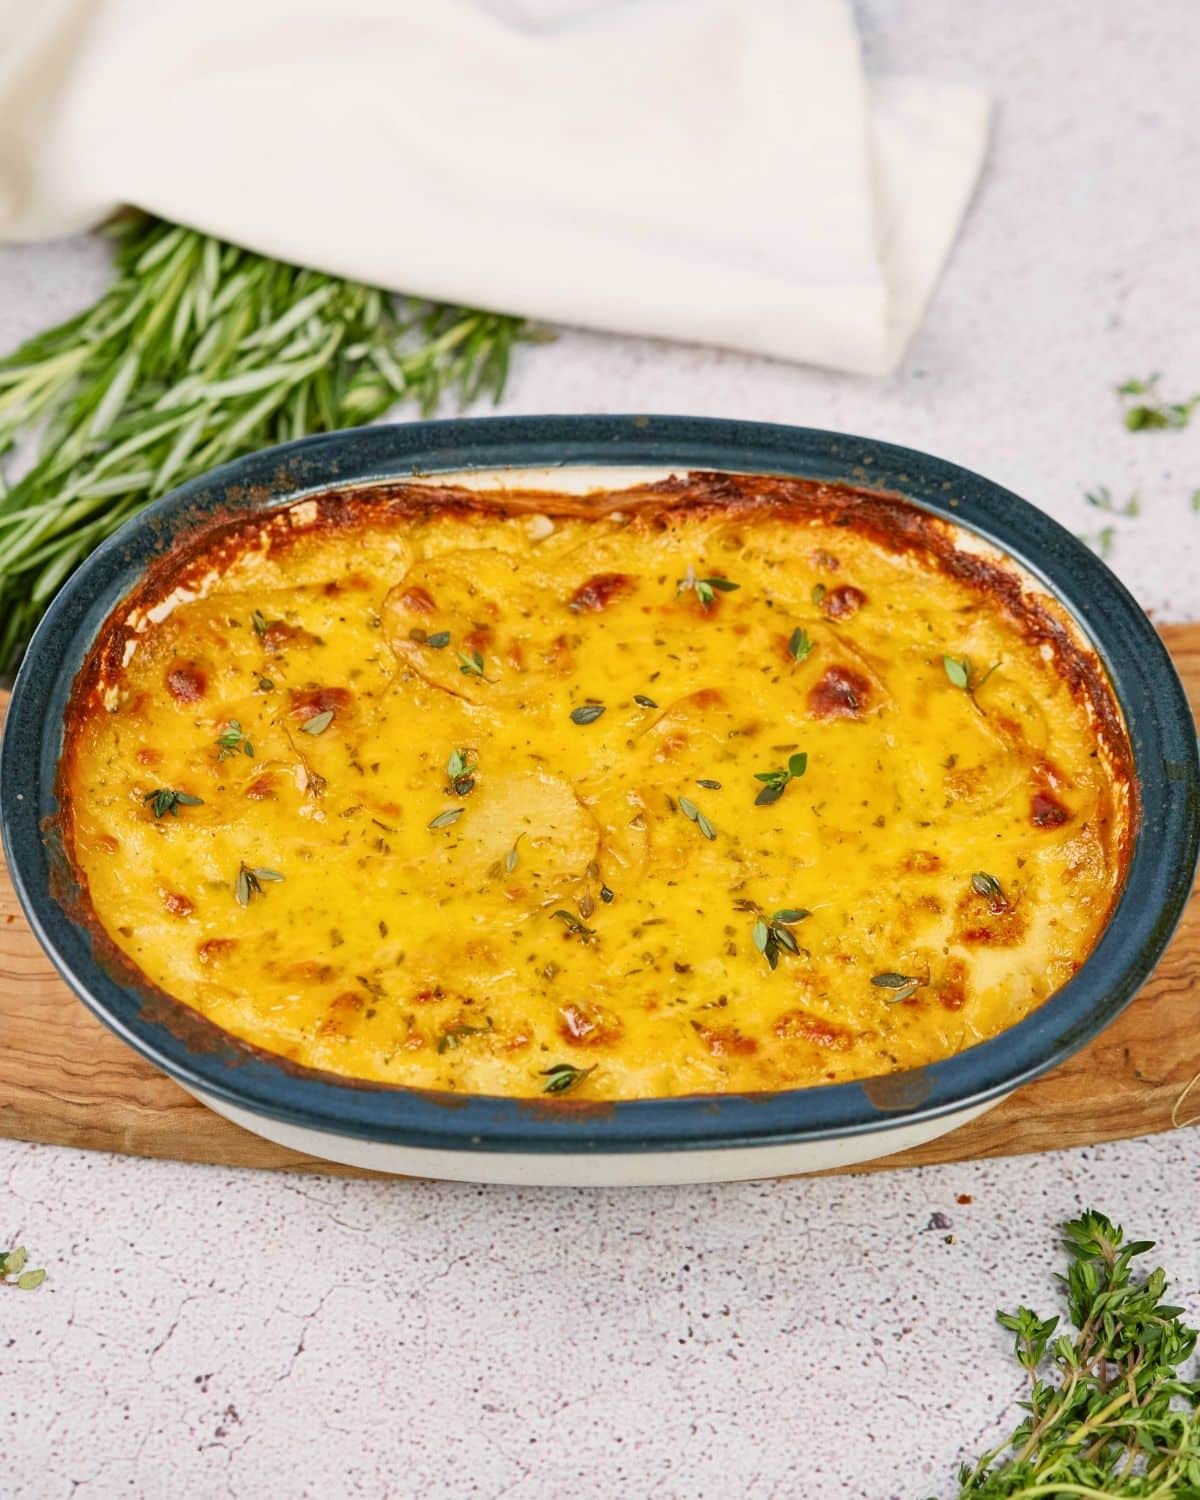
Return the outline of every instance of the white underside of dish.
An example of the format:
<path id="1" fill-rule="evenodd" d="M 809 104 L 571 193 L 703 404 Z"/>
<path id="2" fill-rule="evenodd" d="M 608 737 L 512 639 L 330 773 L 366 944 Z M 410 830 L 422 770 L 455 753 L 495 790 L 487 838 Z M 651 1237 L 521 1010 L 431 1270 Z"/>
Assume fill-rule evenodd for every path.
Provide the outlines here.
<path id="1" fill-rule="evenodd" d="M 191 1089 L 194 1096 L 214 1111 L 254 1134 L 308 1156 L 392 1175 L 476 1183 L 568 1187 L 597 1187 L 711 1183 L 791 1176 L 848 1167 L 923 1144 L 964 1125 L 1002 1100 L 998 1099 L 926 1121 L 898 1125 L 868 1133 L 820 1141 L 734 1148 L 604 1153 L 558 1152 L 534 1153 L 426 1149 L 357 1138 L 277 1121 Z"/>

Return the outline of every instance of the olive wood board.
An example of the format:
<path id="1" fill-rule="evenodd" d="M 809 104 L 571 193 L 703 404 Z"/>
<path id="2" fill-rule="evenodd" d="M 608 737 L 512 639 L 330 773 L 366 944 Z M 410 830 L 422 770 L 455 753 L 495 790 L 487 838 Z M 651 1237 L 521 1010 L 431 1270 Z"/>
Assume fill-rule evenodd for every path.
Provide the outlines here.
<path id="1" fill-rule="evenodd" d="M 211 1112 L 110 1033 L 74 998 L 55 972 L 21 916 L 5 866 L 0 861 L 0 1135 L 19 1140 L 218 1165 L 369 1176 L 373 1174 L 317 1160 L 259 1138 Z M 1088 1047 L 967 1125 L 914 1149 L 847 1169 L 859 1171 L 1030 1153 L 1155 1133 L 1175 1127 L 1172 1115 L 1187 1085 L 1200 1071 L 1200 891 L 1194 891 L 1181 925 L 1154 977 L 1118 1020 Z M 1186 685 L 1194 709 L 1200 716 L 1200 624 L 1164 627 L 1162 632 Z M 1182 1113 L 1200 1115 L 1200 1088 L 1196 1086 Z M 8 698 L 0 692 L 0 719 Z"/>

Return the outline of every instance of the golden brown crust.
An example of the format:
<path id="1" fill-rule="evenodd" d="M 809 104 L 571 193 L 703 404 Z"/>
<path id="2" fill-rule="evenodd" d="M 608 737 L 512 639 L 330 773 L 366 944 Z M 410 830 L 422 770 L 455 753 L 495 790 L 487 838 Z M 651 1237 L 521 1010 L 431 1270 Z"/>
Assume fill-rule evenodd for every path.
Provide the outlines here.
<path id="1" fill-rule="evenodd" d="M 122 980 L 153 996 L 161 1014 L 177 1032 L 186 1017 L 189 1043 L 280 1059 L 221 1031 L 149 983 L 113 946 L 95 912 L 73 851 L 72 770 L 82 728 L 90 716 L 103 710 L 105 691 L 121 679 L 128 652 L 151 610 L 178 591 L 200 591 L 205 580 L 251 550 L 281 558 L 305 536 L 345 535 L 415 519 L 468 518 L 479 513 L 598 519 L 620 511 L 632 528 L 664 530 L 680 514 L 749 526 L 764 513 L 796 527 L 846 527 L 892 554 L 906 554 L 965 587 L 1006 616 L 1026 642 L 1047 660 L 1089 717 L 1110 779 L 1109 796 L 1123 798 L 1125 816 L 1113 819 L 1111 806 L 1102 821 L 1119 830 L 1113 860 L 1121 875 L 1113 887 L 1112 904 L 1118 898 L 1138 821 L 1138 794 L 1132 755 L 1121 713 L 1100 662 L 1084 643 L 1074 622 L 1057 602 L 1033 591 L 1019 572 L 1002 560 L 964 546 L 956 527 L 895 495 L 801 479 L 716 473 L 694 473 L 628 489 L 584 495 L 550 494 L 536 489 L 488 492 L 424 483 L 400 483 L 329 491 L 268 512 L 243 513 L 213 520 L 153 562 L 136 588 L 108 618 L 77 677 L 68 710 L 58 782 L 61 834 L 79 882 L 71 913 L 89 927 Z M 737 1032 L 709 1027 L 709 1050 L 737 1048 Z M 585 607 L 598 610 L 618 585 L 609 581 L 586 592 Z M 180 694 L 197 691 L 195 676 L 181 667 L 177 675 Z M 539 1107 L 578 1108 L 581 1102 L 548 1099 Z M 330 1077 L 296 1064 L 297 1073 Z M 844 612 L 840 606 L 824 613 L 835 618 Z"/>

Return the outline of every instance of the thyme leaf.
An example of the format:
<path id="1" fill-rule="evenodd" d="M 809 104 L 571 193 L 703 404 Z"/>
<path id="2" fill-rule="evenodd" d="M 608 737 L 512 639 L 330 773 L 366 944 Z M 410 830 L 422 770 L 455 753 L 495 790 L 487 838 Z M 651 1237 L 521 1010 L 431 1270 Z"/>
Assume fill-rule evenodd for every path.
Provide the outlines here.
<path id="1" fill-rule="evenodd" d="M 476 785 L 474 773 L 477 765 L 473 752 L 466 748 L 456 748 L 451 752 L 446 765 L 448 780 L 447 790 L 453 795 L 464 797 L 470 794 Z"/>
<path id="2" fill-rule="evenodd" d="M 281 873 L 266 867 L 249 867 L 243 862 L 240 866 L 234 888 L 236 901 L 243 907 L 249 906 L 252 896 L 263 894 L 262 883 L 282 882 L 285 878 Z"/>
<path id="3" fill-rule="evenodd" d="M 465 810 L 463 807 L 452 807 L 444 810 L 435 816 L 427 825 L 428 830 L 437 830 L 451 825 L 459 819 Z"/>
<path id="4" fill-rule="evenodd" d="M 676 597 L 693 590 L 705 611 L 711 607 L 717 592 L 733 592 L 739 589 L 740 585 L 722 576 L 698 577 L 693 566 L 689 565 L 686 575 L 676 583 Z"/>
<path id="5" fill-rule="evenodd" d="M 143 801 L 149 805 L 156 820 L 168 814 L 177 816 L 179 806 L 196 806 L 203 805 L 203 800 L 191 794 L 174 789 L 159 788 L 144 795 Z"/>
<path id="6" fill-rule="evenodd" d="M 562 921 L 569 935 L 577 937 L 582 944 L 586 945 L 590 943 L 595 936 L 595 929 L 587 926 L 574 914 L 564 909 L 557 909 L 552 914 L 553 918 Z"/>
<path id="7" fill-rule="evenodd" d="M 712 823 L 693 801 L 685 796 L 679 796 L 678 801 L 678 808 L 688 820 L 694 822 L 704 838 L 711 841 L 716 839 L 716 830 Z"/>
<path id="8" fill-rule="evenodd" d="M 439 1055 L 443 1055 L 448 1051 L 458 1049 L 463 1039 L 477 1035 L 484 1035 L 493 1029 L 493 1024 L 489 1018 L 487 1025 L 483 1026 L 461 1023 L 449 1026 L 442 1033 L 437 1043 L 436 1050 Z"/>
<path id="9" fill-rule="evenodd" d="M 1140 513 L 1140 497 L 1136 491 L 1122 504 L 1117 503 L 1107 485 L 1099 485 L 1092 491 L 1085 491 L 1085 501 L 1094 508 L 1107 513 L 1127 518 L 1137 517 Z"/>
<path id="10" fill-rule="evenodd" d="M 332 724 L 334 717 L 334 709 L 329 709 L 314 715 L 303 722 L 301 728 L 306 734 L 317 736 L 323 733 Z"/>
<path id="11" fill-rule="evenodd" d="M 807 752 L 796 752 L 790 756 L 786 767 L 754 774 L 757 781 L 764 783 L 755 799 L 755 805 L 763 806 L 770 805 L 778 801 L 791 781 L 801 777 L 806 773 L 808 759 Z"/>
<path id="12" fill-rule="evenodd" d="M 223 761 L 240 750 L 248 757 L 253 758 L 254 753 L 253 745 L 243 731 L 239 721 L 231 718 L 226 728 L 215 738 L 218 749 L 218 760 Z"/>
<path id="13" fill-rule="evenodd" d="M 24 1291 L 35 1291 L 46 1279 L 47 1273 L 44 1268 L 27 1268 L 28 1256 L 25 1247 L 17 1246 L 6 1252 L 0 1252 L 0 1287 L 7 1287 Z"/>
<path id="14" fill-rule="evenodd" d="M 885 971 L 873 975 L 870 982 L 873 986 L 890 991 L 885 1003 L 891 1005 L 900 1003 L 913 995 L 923 982 L 920 978 L 892 971 Z"/>
<path id="15" fill-rule="evenodd" d="M 781 950 L 797 956 L 800 951 L 799 945 L 789 927 L 809 917 L 812 913 L 806 908 L 785 908 L 776 911 L 769 917 L 758 914 L 752 928 L 752 940 L 755 947 L 764 957 L 773 972 L 777 967 Z"/>
<path id="16" fill-rule="evenodd" d="M 795 627 L 788 641 L 788 651 L 793 661 L 798 663 L 804 661 L 810 655 L 814 648 L 814 644 L 803 627 Z"/>
<path id="17" fill-rule="evenodd" d="M 1187 427 L 1195 410 L 1200 404 L 1200 394 L 1196 394 L 1183 401 L 1166 401 L 1158 393 L 1157 387 L 1160 375 L 1156 373 L 1144 379 L 1129 379 L 1116 388 L 1124 404 L 1124 425 L 1131 432 L 1151 430 L 1182 429 Z"/>
<path id="18" fill-rule="evenodd" d="M 542 1092 L 549 1094 L 563 1094 L 571 1091 L 577 1087 L 592 1073 L 596 1070 L 596 1065 L 581 1069 L 570 1063 L 559 1063 L 541 1071 L 539 1075 L 547 1079 Z"/>
<path id="19" fill-rule="evenodd" d="M 572 710 L 569 717 L 574 724 L 583 726 L 593 723 L 599 719 L 606 711 L 606 706 L 600 703 L 586 703 Z"/>
<path id="20" fill-rule="evenodd" d="M 964 655 L 960 660 L 945 654 L 942 659 L 945 675 L 954 686 L 964 691 L 973 698 L 975 694 L 997 669 L 1000 665 L 999 661 L 994 662 L 980 677 L 975 675 L 968 656 Z"/>
<path id="21" fill-rule="evenodd" d="M 990 900 L 1004 900 L 1003 892 L 1000 882 L 991 874 L 979 870 L 971 875 L 971 885 L 976 894 Z"/>

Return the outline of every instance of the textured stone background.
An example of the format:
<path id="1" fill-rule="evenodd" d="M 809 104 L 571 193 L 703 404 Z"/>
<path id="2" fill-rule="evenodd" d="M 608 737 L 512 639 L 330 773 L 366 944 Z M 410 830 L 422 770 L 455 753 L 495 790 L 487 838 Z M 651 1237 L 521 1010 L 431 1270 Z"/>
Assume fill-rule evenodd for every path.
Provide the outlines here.
<path id="1" fill-rule="evenodd" d="M 951 1493 L 955 1461 L 997 1435 L 1020 1386 L 990 1315 L 997 1305 L 1052 1305 L 1055 1223 L 1092 1204 L 1158 1241 L 1183 1303 L 1200 1316 L 1200 1130 L 1034 1159 L 846 1179 L 598 1193 L 296 1179 L 110 1158 L 0 1142 L 0 1240 L 23 1240 L 52 1274 L 39 1293 L 5 1297 L 0 1312 L 0 1494 L 13 1497 L 343 1495 L 724 1497 L 901 1500 Z M 1159 618 L 1200 618 L 1200 520 L 1187 506 L 1200 481 L 1200 433 L 1127 436 L 1110 389 L 1119 379 L 1160 369 L 1172 394 L 1200 390 L 1200 322 L 1196 315 L 1200 137 L 1194 90 L 1200 11 L 1191 0 L 1138 9 L 1119 2 L 967 6 L 952 0 L 866 0 L 858 8 L 872 66 L 984 82 L 998 98 L 987 176 L 923 330 L 895 378 L 870 382 L 702 350 L 572 333 L 520 357 L 505 410 L 668 410 L 792 421 L 867 433 L 950 456 L 1015 488 L 1080 532 L 1101 525 L 1081 497 L 1096 482 L 1143 496 L 1142 519 L 1121 522 L 1112 565 Z M 80 242 L 0 253 L 0 347 L 81 305 L 104 281 L 103 248 Z M 951 1217 L 954 1242 L 924 1227 L 935 1210 Z"/>

